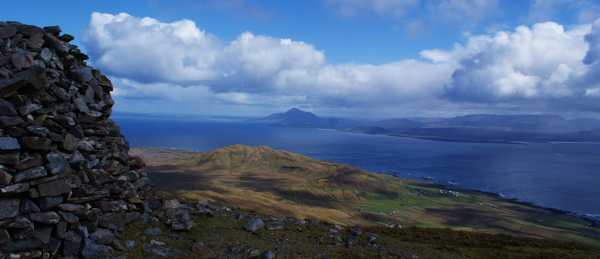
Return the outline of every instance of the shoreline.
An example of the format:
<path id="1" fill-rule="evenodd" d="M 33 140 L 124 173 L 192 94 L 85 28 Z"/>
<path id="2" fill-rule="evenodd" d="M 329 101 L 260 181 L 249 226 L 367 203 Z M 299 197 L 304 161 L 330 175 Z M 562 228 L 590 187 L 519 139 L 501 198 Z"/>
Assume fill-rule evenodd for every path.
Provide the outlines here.
<path id="1" fill-rule="evenodd" d="M 450 138 L 438 136 L 425 136 L 405 134 L 397 133 L 399 134 L 389 133 L 372 133 L 359 131 L 355 131 L 348 129 L 331 129 L 336 131 L 351 133 L 356 134 L 360 134 L 378 136 L 385 136 L 403 138 L 409 138 L 425 140 L 434 141 L 446 142 L 469 143 L 494 144 L 526 145 L 529 144 L 591 144 L 600 145 L 600 141 L 580 141 L 558 140 L 554 140 L 550 139 L 546 140 L 535 140 L 531 141 L 515 140 L 473 140 L 457 138 Z"/>
<path id="2" fill-rule="evenodd" d="M 550 207 L 542 205 L 532 202 L 516 198 L 508 198 L 499 193 L 477 189 L 462 187 L 454 187 L 449 185 L 428 181 L 406 178 L 399 177 L 381 172 L 373 172 L 376 173 L 383 174 L 393 176 L 399 179 L 407 180 L 412 181 L 430 186 L 437 188 L 461 192 L 466 193 L 475 193 L 477 194 L 491 196 L 498 199 L 517 204 L 531 207 L 543 210 L 559 215 L 563 215 L 572 216 L 585 221 L 589 223 L 594 226 L 600 226 L 600 214 L 586 213 L 577 212 L 558 208 Z"/>

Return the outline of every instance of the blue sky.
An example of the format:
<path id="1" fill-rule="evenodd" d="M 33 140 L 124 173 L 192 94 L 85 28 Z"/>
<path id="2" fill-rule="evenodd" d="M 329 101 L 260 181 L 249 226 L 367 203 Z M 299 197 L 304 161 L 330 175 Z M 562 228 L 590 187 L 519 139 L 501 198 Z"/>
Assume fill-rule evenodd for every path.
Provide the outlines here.
<path id="1" fill-rule="evenodd" d="M 595 115 L 600 107 L 595 105 L 600 94 L 595 59 L 585 60 L 595 50 L 594 23 L 600 13 L 600 2 L 588 0 L 542 0 L 520 1 L 470 0 L 320 0 L 294 1 L 203 0 L 139 1 L 12 1 L 4 4 L 6 12 L 0 13 L 0 20 L 12 20 L 40 25 L 58 25 L 77 38 L 76 43 L 91 54 L 93 63 L 112 78 L 116 86 L 117 110 L 134 112 L 257 115 L 297 106 L 324 114 L 357 115 L 388 117 L 413 115 L 440 116 L 469 113 L 567 113 L 571 115 Z M 144 17 L 153 18 L 151 24 L 143 22 Z M 91 23 L 94 12 L 97 23 Z"/>
<path id="2" fill-rule="evenodd" d="M 494 26 L 512 28 L 520 24 L 529 24 L 533 22 L 529 17 L 530 1 L 502 1 L 498 4 L 499 8 L 480 21 L 442 21 L 438 22 L 424 21 L 422 31 L 411 32 L 408 23 L 432 18 L 426 16 L 426 3 L 419 3 L 421 7 L 410 13 L 400 17 L 392 15 L 379 15 L 370 11 L 349 16 L 337 13 L 334 7 L 321 0 L 291 1 L 252 1 L 236 0 L 212 1 L 174 0 L 170 1 L 152 0 L 110 1 L 91 0 L 89 1 L 35 1 L 12 1 L 4 4 L 11 13 L 1 13 L 0 20 L 13 20 L 40 25 L 60 24 L 64 31 L 74 35 L 79 39 L 82 33 L 86 30 L 92 12 L 117 13 L 123 12 L 140 17 L 151 17 L 164 21 L 190 19 L 224 39 L 233 39 L 246 30 L 275 37 L 296 39 L 309 42 L 326 52 L 329 59 L 333 62 L 358 62 L 381 63 L 402 58 L 417 57 L 420 50 L 434 48 L 447 48 L 458 42 L 464 40 L 463 33 L 468 32 L 476 33 L 492 30 Z M 573 24 L 578 22 L 574 12 L 567 12 L 571 15 L 552 15 L 555 20 L 563 24 Z"/>

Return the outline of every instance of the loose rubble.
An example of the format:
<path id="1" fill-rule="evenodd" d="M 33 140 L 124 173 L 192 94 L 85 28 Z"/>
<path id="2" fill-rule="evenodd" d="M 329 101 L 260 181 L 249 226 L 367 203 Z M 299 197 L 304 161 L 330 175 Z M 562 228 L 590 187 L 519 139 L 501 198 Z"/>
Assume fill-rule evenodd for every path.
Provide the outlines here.
<path id="1" fill-rule="evenodd" d="M 0 209 L 0 258 L 58 258 L 65 257 L 108 258 L 115 250 L 123 249 L 123 244 L 117 240 L 124 225 L 139 218 L 143 210 L 141 195 L 148 183 L 141 159 L 128 156 L 128 143 L 121 134 L 119 128 L 110 118 L 113 102 L 110 92 L 114 89 L 109 79 L 99 71 L 86 65 L 88 57 L 72 44 L 73 37 L 62 33 L 58 26 L 40 28 L 15 22 L 0 22 Z M 190 225 L 184 212 L 175 211 L 172 225 L 182 229 L 189 229 Z"/>

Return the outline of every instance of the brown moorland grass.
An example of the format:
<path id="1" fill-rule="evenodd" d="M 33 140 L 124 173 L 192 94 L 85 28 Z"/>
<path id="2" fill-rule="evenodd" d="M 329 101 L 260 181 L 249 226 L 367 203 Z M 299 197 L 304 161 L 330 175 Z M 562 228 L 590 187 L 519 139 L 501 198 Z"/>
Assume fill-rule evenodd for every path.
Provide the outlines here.
<path id="1" fill-rule="evenodd" d="M 161 189 L 176 192 L 184 198 L 211 200 L 270 215 L 317 219 L 343 225 L 384 226 L 394 224 L 424 228 L 463 230 L 524 237 L 545 238 L 573 241 L 600 247 L 600 229 L 579 218 L 538 207 L 502 199 L 496 196 L 474 191 L 459 190 L 457 196 L 448 193 L 444 187 L 367 172 L 349 166 L 320 161 L 301 155 L 265 147 L 252 147 L 236 145 L 205 153 L 199 153 L 176 150 L 150 149 L 133 149 L 132 153 L 143 157 L 148 164 L 151 180 Z"/>

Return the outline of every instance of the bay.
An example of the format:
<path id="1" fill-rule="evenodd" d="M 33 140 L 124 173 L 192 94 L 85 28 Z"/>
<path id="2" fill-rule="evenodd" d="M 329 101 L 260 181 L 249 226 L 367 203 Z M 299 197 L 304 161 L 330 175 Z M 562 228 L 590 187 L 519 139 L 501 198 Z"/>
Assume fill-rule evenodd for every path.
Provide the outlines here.
<path id="1" fill-rule="evenodd" d="M 497 193 L 507 197 L 534 203 L 538 205 L 586 214 L 600 214 L 600 144 L 590 143 L 551 143 L 505 144 L 449 142 L 352 133 L 322 129 L 277 127 L 261 124 L 213 120 L 190 121 L 177 119 L 137 118 L 129 116 L 115 118 L 132 147 L 155 147 L 184 149 L 202 152 L 234 144 L 242 144 L 254 146 L 266 145 L 278 149 L 283 149 L 303 154 L 318 159 L 353 165 L 371 171 L 392 174 L 402 178 L 427 179 L 442 184 Z"/>

